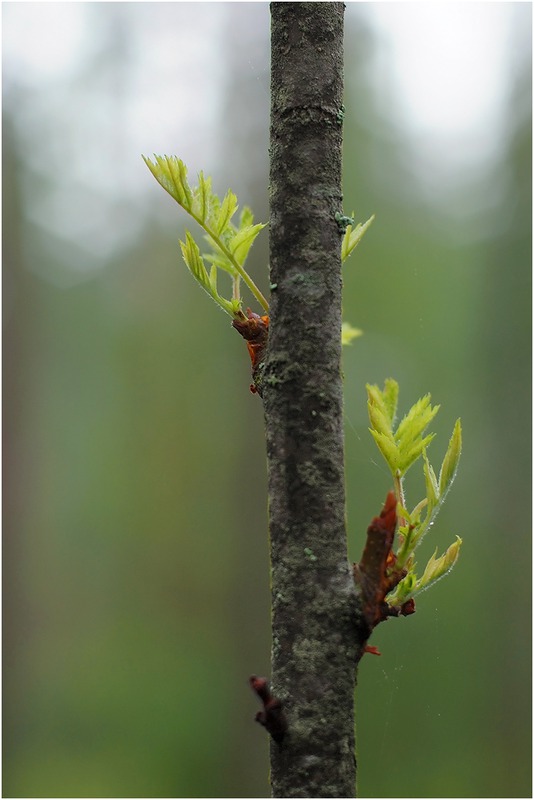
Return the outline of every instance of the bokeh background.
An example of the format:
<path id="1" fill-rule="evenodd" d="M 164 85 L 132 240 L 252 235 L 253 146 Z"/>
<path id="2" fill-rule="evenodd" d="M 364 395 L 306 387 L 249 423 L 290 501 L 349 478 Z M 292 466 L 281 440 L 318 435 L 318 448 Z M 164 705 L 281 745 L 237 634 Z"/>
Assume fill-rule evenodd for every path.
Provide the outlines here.
<path id="1" fill-rule="evenodd" d="M 266 222 L 268 216 L 269 11 L 265 3 L 7 3 L 3 5 L 4 639 L 4 797 L 264 797 L 269 795 L 267 737 L 253 719 L 258 705 L 246 682 L 250 673 L 269 673 L 269 593 L 265 463 L 261 402 L 248 392 L 249 365 L 244 343 L 189 276 L 178 252 L 186 216 L 155 183 L 140 154 L 167 153 L 183 157 L 193 176 L 203 168 L 221 194 L 230 186 Z M 389 488 L 388 473 L 367 431 L 365 383 L 399 379 L 401 412 L 427 391 L 441 407 L 430 455 L 439 467 L 455 418 L 462 416 L 465 444 L 459 475 L 422 556 L 443 551 L 458 533 L 464 540 L 461 560 L 451 576 L 420 597 L 416 616 L 382 625 L 373 641 L 383 655 L 362 660 L 357 697 L 359 792 L 364 797 L 531 797 L 531 526 L 530 522 L 531 250 L 531 6 L 524 3 L 394 4 L 348 3 L 346 13 L 345 212 L 377 219 L 345 269 L 344 317 L 366 333 L 344 352 L 349 555 L 358 560 L 367 526 Z M 264 233 L 254 247 L 249 265 L 259 285 L 267 291 L 268 234 Z M 414 472 L 407 486 L 416 502 L 423 485 Z"/>

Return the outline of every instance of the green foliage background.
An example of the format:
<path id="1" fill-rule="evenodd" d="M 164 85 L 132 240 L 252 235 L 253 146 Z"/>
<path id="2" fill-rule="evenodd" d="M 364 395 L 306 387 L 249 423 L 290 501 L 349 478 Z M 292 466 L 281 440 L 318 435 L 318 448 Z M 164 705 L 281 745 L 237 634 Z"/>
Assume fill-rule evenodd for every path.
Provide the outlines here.
<path id="1" fill-rule="evenodd" d="M 4 90 L 4 796 L 267 797 L 267 737 L 252 721 L 257 705 L 246 678 L 269 671 L 269 595 L 265 465 L 261 402 L 248 392 L 249 364 L 244 343 L 186 272 L 177 246 L 188 220 L 155 184 L 139 153 L 174 151 L 195 171 L 204 169 L 221 195 L 229 185 L 260 220 L 267 220 L 268 8 L 265 4 L 226 4 L 219 56 L 226 88 L 213 110 L 218 124 L 197 136 L 194 103 L 170 140 L 149 142 L 158 126 L 157 114 L 142 148 L 129 140 L 128 111 L 135 99 L 130 80 L 144 40 L 131 36 L 135 21 L 186 29 L 201 25 L 188 4 L 93 4 L 90 8 L 88 38 L 99 45 L 81 51 L 77 69 L 57 83 L 36 87 L 8 76 Z M 348 6 L 346 31 L 345 212 L 377 219 L 345 270 L 345 317 L 366 333 L 345 351 L 347 492 L 351 558 L 359 558 L 366 528 L 391 485 L 367 428 L 365 385 L 392 376 L 400 382 L 400 414 L 427 391 L 441 407 L 429 456 L 440 463 L 455 419 L 462 416 L 464 450 L 457 481 L 428 541 L 426 556 L 461 535 L 464 543 L 459 564 L 450 577 L 419 597 L 417 615 L 381 626 L 373 640 L 384 655 L 362 660 L 357 697 L 359 794 L 369 797 L 530 797 L 531 710 L 530 534 L 531 218 L 530 63 L 510 69 L 506 121 L 498 160 L 484 172 L 466 170 L 456 195 L 436 178 L 435 196 L 425 198 L 414 175 L 413 142 L 376 94 L 391 91 L 391 76 L 372 86 L 366 66 L 376 44 L 364 10 Z M 107 174 L 120 193 L 97 195 L 71 165 L 77 159 Z M 256 282 L 267 292 L 267 234 L 257 240 L 249 263 Z M 68 212 L 70 203 L 88 209 L 82 247 Z M 177 105 L 195 73 L 175 74 L 170 106 Z M 76 116 L 86 104 L 94 129 L 89 143 Z M 54 227 L 37 213 L 60 198 Z M 152 77 L 148 69 L 142 91 L 150 94 Z"/>

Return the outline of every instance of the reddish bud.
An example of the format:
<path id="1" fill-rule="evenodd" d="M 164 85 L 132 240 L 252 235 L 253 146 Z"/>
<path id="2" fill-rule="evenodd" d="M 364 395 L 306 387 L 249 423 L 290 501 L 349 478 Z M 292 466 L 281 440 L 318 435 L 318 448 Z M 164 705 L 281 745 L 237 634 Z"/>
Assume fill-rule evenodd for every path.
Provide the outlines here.
<path id="1" fill-rule="evenodd" d="M 265 727 L 268 732 L 277 744 L 281 744 L 287 731 L 287 722 L 283 710 L 281 701 L 271 694 L 267 679 L 253 675 L 249 680 L 249 684 L 263 703 L 264 709 L 256 713 L 255 720 Z"/>
<path id="2" fill-rule="evenodd" d="M 411 598 L 401 605 L 400 614 L 404 616 L 408 616 L 416 612 L 415 599 Z"/>
<path id="3" fill-rule="evenodd" d="M 390 606 L 386 601 L 387 595 L 394 589 L 407 573 L 405 569 L 396 568 L 397 559 L 392 549 L 397 522 L 396 510 L 397 504 L 394 492 L 389 491 L 380 515 L 373 518 L 367 531 L 367 538 L 360 563 L 353 566 L 354 581 L 361 587 L 364 613 L 370 635 L 375 626 L 391 616 L 407 616 L 415 612 L 415 602 L 411 599 L 398 606 Z M 376 648 L 367 646 L 364 652 L 379 654 Z"/>
<path id="4" fill-rule="evenodd" d="M 269 323 L 269 318 L 267 315 L 261 316 L 253 312 L 248 308 L 246 312 L 246 316 L 242 313 L 242 318 L 234 319 L 232 323 L 233 327 L 237 330 L 246 341 L 252 365 L 252 369 L 255 370 L 259 363 L 263 355 L 267 342 Z"/>
<path id="5" fill-rule="evenodd" d="M 364 649 L 364 652 L 380 656 L 381 654 L 377 647 L 373 646 L 366 645 Z"/>

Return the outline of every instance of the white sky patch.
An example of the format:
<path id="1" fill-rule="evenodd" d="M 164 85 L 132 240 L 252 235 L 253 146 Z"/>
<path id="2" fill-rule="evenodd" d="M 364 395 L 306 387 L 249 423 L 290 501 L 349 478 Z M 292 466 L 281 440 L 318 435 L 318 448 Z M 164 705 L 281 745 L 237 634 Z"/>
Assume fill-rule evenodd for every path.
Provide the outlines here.
<path id="1" fill-rule="evenodd" d="M 394 134 L 398 132 L 407 170 L 413 176 L 425 201 L 439 207 L 443 220 L 448 219 L 454 235 L 465 239 L 494 234 L 492 210 L 500 206 L 507 189 L 506 176 L 499 172 L 503 151 L 517 122 L 512 104 L 515 80 L 531 53 L 531 3 L 443 2 L 378 3 L 366 3 L 368 18 L 378 38 L 370 70 L 374 103 Z M 499 225 L 505 226 L 509 223 L 501 217 Z"/>
<path id="2" fill-rule="evenodd" d="M 225 39 L 239 3 L 166 3 L 33 2 L 3 4 L 4 99 L 33 179 L 42 178 L 42 189 L 27 188 L 28 214 L 46 231 L 62 230 L 66 240 L 92 242 L 101 234 L 102 218 L 111 218 L 115 208 L 125 203 L 145 209 L 148 190 L 154 192 L 148 172 L 141 163 L 141 153 L 178 153 L 190 167 L 191 176 L 201 168 L 211 175 L 220 158 L 216 147 L 226 95 Z M 386 120 L 403 134 L 403 147 L 424 191 L 442 197 L 449 187 L 458 194 L 463 180 L 471 180 L 474 170 L 488 171 L 500 151 L 509 117 L 506 112 L 515 55 L 529 53 L 530 3 L 379 3 L 347 3 L 347 18 L 353 11 L 371 22 L 379 39 L 369 65 L 373 98 Z M 133 214 L 119 226 L 109 226 L 107 253 L 124 246 L 125 236 L 137 237 L 140 224 Z M 160 213 L 172 216 L 174 209 L 163 204 Z M 243 69 L 251 70 L 250 57 L 244 55 Z M 95 265 L 104 264 L 101 254 L 95 252 Z M 93 212 L 99 198 L 103 215 Z M 461 203 L 455 203 L 456 213 L 465 213 Z M 268 35 L 268 14 L 264 34 Z"/>
<path id="3" fill-rule="evenodd" d="M 504 104 L 509 79 L 510 39 L 513 16 L 517 11 L 517 4 L 490 3 L 370 3 L 368 7 L 370 18 L 380 38 L 383 59 L 388 62 L 393 79 L 395 115 L 417 138 L 442 149 L 445 142 L 449 143 L 447 157 L 454 161 L 460 159 L 483 159 L 491 154 L 502 133 Z M 489 129 L 491 136 L 483 135 Z"/>
<path id="4" fill-rule="evenodd" d="M 4 62 L 8 67 L 8 73 L 13 73 L 21 83 L 29 85 L 39 85 L 58 79 L 70 79 L 72 72 L 84 56 L 86 41 L 86 30 L 87 8 L 86 3 L 7 3 L 3 5 L 3 52 Z"/>
<path id="5" fill-rule="evenodd" d="M 138 236 L 143 227 L 132 205 L 146 212 L 148 192 L 156 193 L 152 178 L 142 161 L 141 154 L 178 152 L 195 173 L 206 161 L 198 163 L 200 152 L 211 152 L 223 73 L 216 65 L 221 61 L 221 30 L 225 5 L 185 3 L 140 3 L 13 3 L 3 7 L 4 79 L 6 105 L 12 107 L 12 121 L 30 173 L 23 187 L 25 213 L 41 232 L 85 251 L 77 260 L 76 274 L 80 280 L 106 265 L 110 258 Z M 177 216 L 174 208 L 162 198 L 162 215 Z M 61 276 L 50 276 L 50 280 L 64 280 Z"/>
<path id="6" fill-rule="evenodd" d="M 503 60 L 506 55 L 506 41 L 503 33 L 509 25 L 510 13 L 503 4 L 464 3 L 432 4 L 393 4 L 372 5 L 370 11 L 391 51 L 395 77 L 402 95 L 401 108 L 414 127 L 427 130 L 453 134 L 459 130 L 468 131 L 490 112 L 495 103 L 495 95 L 504 90 Z"/>

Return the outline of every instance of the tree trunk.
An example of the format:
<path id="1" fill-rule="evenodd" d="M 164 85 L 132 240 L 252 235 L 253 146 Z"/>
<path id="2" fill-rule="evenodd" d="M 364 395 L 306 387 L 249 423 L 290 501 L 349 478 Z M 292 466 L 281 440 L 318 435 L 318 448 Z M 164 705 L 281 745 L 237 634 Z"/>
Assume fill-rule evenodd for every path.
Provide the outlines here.
<path id="1" fill-rule="evenodd" d="M 365 626 L 347 555 L 345 512 L 341 358 L 341 232 L 334 215 L 342 212 L 341 186 L 343 94 L 343 2 L 271 3 L 271 98 L 270 189 L 271 195 L 270 240 L 271 299 L 268 347 L 262 384 L 267 438 L 272 585 L 272 693 L 282 702 L 288 733 L 271 740 L 271 780 L 274 797 L 355 797 L 354 693 L 356 665 L 362 654 Z"/>

